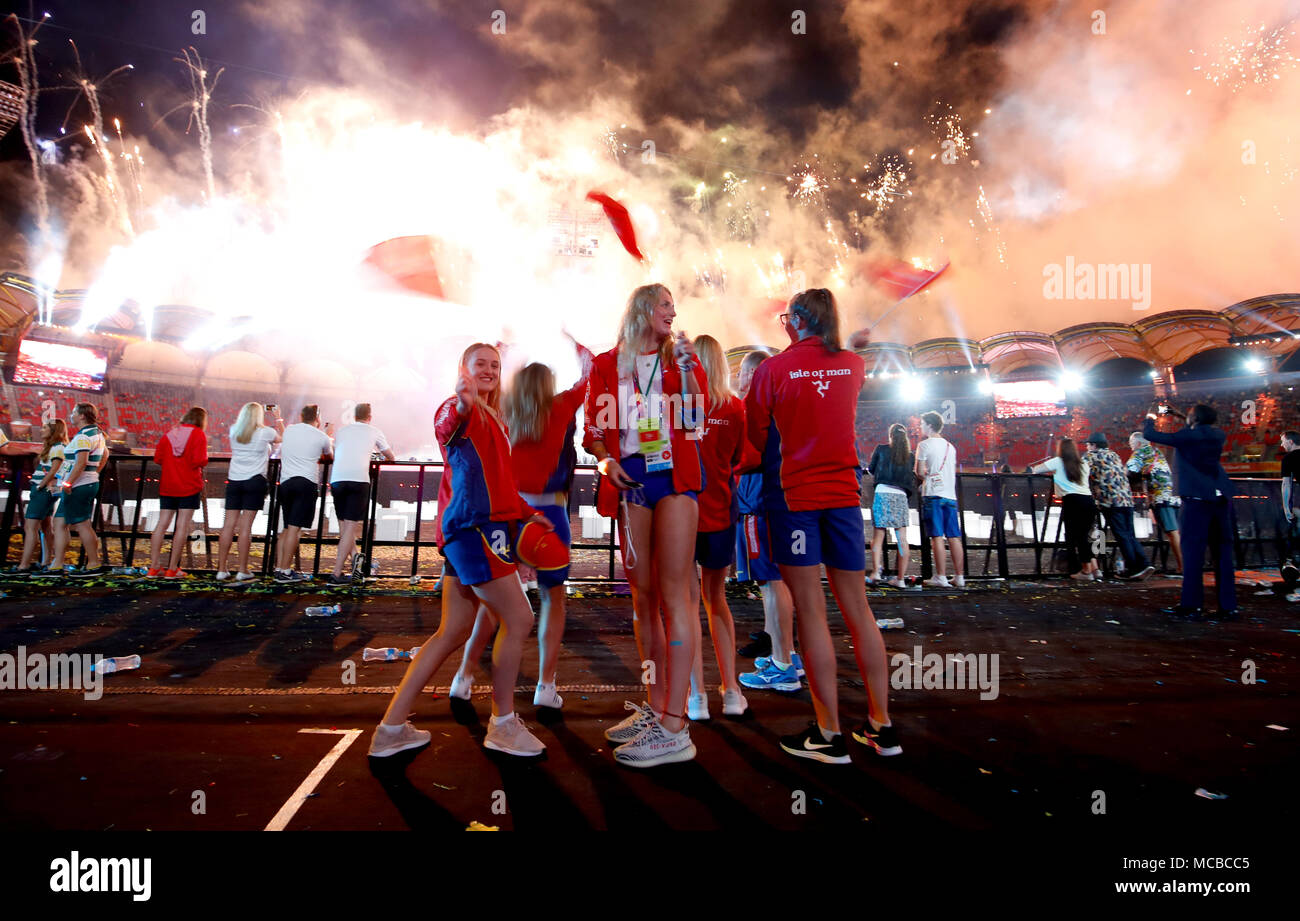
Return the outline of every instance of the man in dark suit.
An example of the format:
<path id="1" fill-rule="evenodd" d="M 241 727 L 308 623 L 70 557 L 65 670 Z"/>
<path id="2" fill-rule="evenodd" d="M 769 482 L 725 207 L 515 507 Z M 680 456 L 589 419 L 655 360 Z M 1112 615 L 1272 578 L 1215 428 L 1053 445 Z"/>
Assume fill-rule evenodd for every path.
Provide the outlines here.
<path id="1" fill-rule="evenodd" d="M 1180 529 L 1183 536 L 1184 569 L 1180 603 L 1166 613 L 1193 620 L 1202 620 L 1203 589 L 1203 570 L 1207 543 L 1216 548 L 1216 583 L 1219 608 L 1215 620 L 1235 620 L 1238 614 L 1235 590 L 1234 543 L 1231 483 L 1220 461 L 1226 437 L 1224 431 L 1216 426 L 1217 412 L 1207 404 L 1196 404 L 1186 428 L 1170 433 L 1156 431 L 1156 413 L 1147 413 L 1143 434 L 1149 442 L 1175 447 L 1175 476 L 1183 503 Z"/>

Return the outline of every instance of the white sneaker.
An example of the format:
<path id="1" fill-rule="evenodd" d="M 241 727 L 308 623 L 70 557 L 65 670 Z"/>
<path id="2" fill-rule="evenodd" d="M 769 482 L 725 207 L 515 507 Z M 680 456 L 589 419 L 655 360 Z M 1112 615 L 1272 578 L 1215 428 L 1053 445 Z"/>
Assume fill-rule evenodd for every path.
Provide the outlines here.
<path id="1" fill-rule="evenodd" d="M 215 577 L 216 581 L 221 582 L 226 581 L 230 579 L 232 574 L 228 571 L 218 571 Z"/>
<path id="2" fill-rule="evenodd" d="M 491 718 L 484 743 L 485 747 L 516 756 L 531 757 L 539 755 L 545 750 L 546 746 L 530 732 L 517 714 L 513 714 L 503 723 L 498 723 L 496 718 Z"/>
<path id="3" fill-rule="evenodd" d="M 867 584 L 876 584 L 884 581 L 882 574 L 879 571 L 868 576 L 866 580 Z"/>
<path id="4" fill-rule="evenodd" d="M 748 705 L 746 699 L 738 689 L 729 689 L 723 692 L 723 706 L 722 711 L 725 716 L 741 716 L 746 712 Z"/>
<path id="5" fill-rule="evenodd" d="M 239 572 L 234 575 L 234 581 L 237 583 L 252 581 L 258 578 L 257 576 L 250 572 Z"/>
<path id="6" fill-rule="evenodd" d="M 940 576 L 936 575 L 930 579 L 924 580 L 924 585 L 931 587 L 939 587 L 948 588 L 952 587 L 951 584 L 946 576 Z"/>
<path id="7" fill-rule="evenodd" d="M 894 587 L 905 591 L 914 590 L 920 590 L 920 585 L 910 585 L 904 580 L 898 577 L 889 580 L 889 584 Z"/>
<path id="8" fill-rule="evenodd" d="M 387 757 L 399 752 L 427 744 L 431 738 L 431 732 L 417 729 L 408 720 L 400 727 L 392 727 L 381 723 L 374 732 L 368 754 L 373 757 Z"/>
<path id="9" fill-rule="evenodd" d="M 626 700 L 624 704 L 625 709 L 634 711 L 631 715 L 604 732 L 604 736 L 610 741 L 619 744 L 629 742 L 642 732 L 647 725 L 658 720 L 648 703 L 638 705 Z"/>
<path id="10" fill-rule="evenodd" d="M 1094 576 L 1090 573 L 1079 572 L 1071 575 L 1070 578 L 1073 580 L 1085 582 L 1090 582 L 1094 581 Z"/>
<path id="11" fill-rule="evenodd" d="M 966 588 L 966 581 L 964 576 L 959 575 L 952 578 L 953 586 L 960 589 Z"/>
<path id="12" fill-rule="evenodd" d="M 458 672 L 453 678 L 448 694 L 452 697 L 464 700 L 470 700 L 473 681 L 473 675 L 463 676 Z"/>
<path id="13" fill-rule="evenodd" d="M 690 720 L 695 721 L 702 721 L 709 720 L 710 716 L 708 706 L 708 699 L 705 693 L 691 694 L 688 699 L 687 715 Z"/>
<path id="14" fill-rule="evenodd" d="M 564 699 L 557 693 L 555 684 L 545 684 L 539 683 L 536 687 L 533 703 L 535 707 L 545 707 L 555 709 L 561 709 Z"/>
<path id="15" fill-rule="evenodd" d="M 691 760 L 696 756 L 696 750 L 689 736 L 689 727 L 685 726 L 677 733 L 668 733 L 658 720 L 654 720 L 634 739 L 616 748 L 614 754 L 616 761 L 628 767 L 643 768 L 664 764 Z"/>

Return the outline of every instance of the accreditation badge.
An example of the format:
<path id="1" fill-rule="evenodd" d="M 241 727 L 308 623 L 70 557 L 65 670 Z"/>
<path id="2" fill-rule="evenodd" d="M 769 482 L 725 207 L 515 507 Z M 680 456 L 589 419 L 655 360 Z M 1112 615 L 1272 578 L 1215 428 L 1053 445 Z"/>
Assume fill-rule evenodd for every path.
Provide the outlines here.
<path id="1" fill-rule="evenodd" d="M 645 459 L 647 472 L 660 472 L 672 469 L 673 465 L 671 448 L 669 439 L 662 427 L 662 421 L 660 417 L 638 419 L 639 452 Z"/>

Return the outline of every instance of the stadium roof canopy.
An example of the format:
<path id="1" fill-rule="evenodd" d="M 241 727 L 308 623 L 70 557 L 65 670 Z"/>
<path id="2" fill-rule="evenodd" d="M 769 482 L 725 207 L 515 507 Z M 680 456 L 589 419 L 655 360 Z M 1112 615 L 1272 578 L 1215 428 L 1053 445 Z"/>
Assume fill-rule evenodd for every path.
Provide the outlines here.
<path id="1" fill-rule="evenodd" d="M 1136 358 L 1157 368 L 1176 367 L 1201 351 L 1246 344 L 1255 352 L 1279 358 L 1294 352 L 1300 341 L 1300 293 L 1254 297 L 1219 310 L 1182 309 L 1143 315 L 1133 323 L 1095 322 L 1072 326 L 1053 333 L 1034 331 L 1009 331 L 978 340 L 955 338 L 931 339 L 914 344 L 874 342 L 859 350 L 869 372 L 878 374 L 985 366 L 996 379 L 1033 367 L 1070 368 L 1081 372 L 1113 358 Z M 89 293 L 85 290 L 51 291 L 30 278 L 12 272 L 0 274 L 0 351 L 11 352 L 35 321 L 40 303 L 45 298 L 53 324 L 44 328 L 71 342 Z M 147 312 L 128 300 L 84 333 L 86 339 L 119 339 L 118 356 L 128 342 L 145 338 L 178 344 L 211 318 L 210 312 L 186 306 L 160 305 Z M 727 358 L 734 369 L 747 351 L 760 346 L 729 348 Z"/>

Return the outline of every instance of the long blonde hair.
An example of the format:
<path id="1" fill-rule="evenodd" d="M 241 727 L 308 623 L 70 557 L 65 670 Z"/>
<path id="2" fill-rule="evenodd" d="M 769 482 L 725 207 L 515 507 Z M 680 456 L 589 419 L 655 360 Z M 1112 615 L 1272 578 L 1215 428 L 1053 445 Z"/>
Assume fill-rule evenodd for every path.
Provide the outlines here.
<path id="1" fill-rule="evenodd" d="M 656 283 L 639 287 L 632 292 L 621 319 L 617 344 L 619 370 L 623 373 L 630 373 L 638 356 L 656 345 L 652 338 L 652 322 L 654 309 L 664 293 L 672 294 L 665 285 Z M 662 366 L 666 367 L 672 359 L 672 336 L 658 344 Z"/>
<path id="2" fill-rule="evenodd" d="M 512 377 L 511 385 L 502 398 L 503 410 L 512 445 L 521 442 L 536 442 L 542 439 L 555 397 L 554 373 L 550 367 L 541 363 L 534 362 L 526 365 Z"/>
<path id="3" fill-rule="evenodd" d="M 468 364 L 475 352 L 484 348 L 493 350 L 497 354 L 500 365 L 501 354 L 499 349 L 494 345 L 488 343 L 478 342 L 470 345 L 463 353 L 460 360 L 458 370 L 459 375 L 473 378 Z M 477 394 L 477 384 L 476 388 L 476 401 L 482 401 L 496 416 L 500 417 L 501 401 L 501 373 L 499 369 L 497 386 L 485 398 Z"/>
<path id="4" fill-rule="evenodd" d="M 256 431 L 261 427 L 264 414 L 264 406 L 257 402 L 248 402 L 242 407 L 232 430 L 232 436 L 235 441 L 241 444 L 249 444 Z"/>
<path id="5" fill-rule="evenodd" d="M 735 395 L 730 386 L 729 378 L 730 374 L 724 351 L 718 341 L 708 334 L 696 337 L 693 344 L 707 378 L 708 393 L 710 401 L 710 410 L 720 408 L 730 401 Z"/>
<path id="6" fill-rule="evenodd" d="M 59 444 L 66 444 L 68 439 L 67 426 L 65 420 L 56 418 L 45 424 L 42 450 L 39 457 L 40 462 L 46 462 L 53 447 Z"/>

